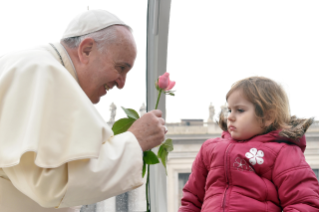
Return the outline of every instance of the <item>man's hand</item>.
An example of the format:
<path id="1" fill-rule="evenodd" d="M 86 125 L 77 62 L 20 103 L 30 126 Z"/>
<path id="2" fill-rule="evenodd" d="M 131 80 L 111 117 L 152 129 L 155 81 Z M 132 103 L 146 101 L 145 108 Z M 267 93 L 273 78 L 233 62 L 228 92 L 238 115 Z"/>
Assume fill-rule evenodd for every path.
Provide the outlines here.
<path id="1" fill-rule="evenodd" d="M 140 119 L 136 120 L 128 130 L 129 131 L 133 133 L 137 139 L 143 151 L 149 150 L 150 149 L 159 145 L 164 141 L 165 137 L 165 130 L 164 126 L 165 122 L 163 118 L 162 117 L 162 112 L 159 110 L 153 110 L 143 115 Z"/>

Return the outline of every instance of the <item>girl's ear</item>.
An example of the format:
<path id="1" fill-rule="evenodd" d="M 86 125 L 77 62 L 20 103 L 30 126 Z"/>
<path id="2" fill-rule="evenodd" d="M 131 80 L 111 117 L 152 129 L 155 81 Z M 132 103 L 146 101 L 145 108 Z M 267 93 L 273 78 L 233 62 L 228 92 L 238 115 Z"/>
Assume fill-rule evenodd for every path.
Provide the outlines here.
<path id="1" fill-rule="evenodd" d="M 222 110 L 219 115 L 219 119 L 218 124 L 220 128 L 224 131 L 228 131 L 227 126 L 227 120 L 226 118 L 228 117 L 225 117 L 225 112 Z"/>
<path id="2" fill-rule="evenodd" d="M 265 127 L 269 127 L 274 121 L 275 120 L 275 116 L 273 112 L 272 111 L 268 111 L 265 115 L 264 124 Z"/>

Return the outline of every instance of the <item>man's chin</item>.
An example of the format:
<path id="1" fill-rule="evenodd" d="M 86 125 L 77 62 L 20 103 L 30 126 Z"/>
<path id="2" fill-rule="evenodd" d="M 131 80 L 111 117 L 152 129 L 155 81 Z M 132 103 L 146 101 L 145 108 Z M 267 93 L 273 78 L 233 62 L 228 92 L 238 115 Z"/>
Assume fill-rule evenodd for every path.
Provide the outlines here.
<path id="1" fill-rule="evenodd" d="M 94 99 L 91 99 L 91 101 L 93 104 L 97 104 L 100 100 L 100 97 L 98 97 Z"/>

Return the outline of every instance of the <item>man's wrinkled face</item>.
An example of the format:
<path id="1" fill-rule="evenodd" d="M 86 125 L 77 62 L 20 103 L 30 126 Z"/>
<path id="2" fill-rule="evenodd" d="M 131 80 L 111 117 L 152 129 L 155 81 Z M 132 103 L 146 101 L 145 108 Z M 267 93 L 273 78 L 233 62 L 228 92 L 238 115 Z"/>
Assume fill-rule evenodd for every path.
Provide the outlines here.
<path id="1" fill-rule="evenodd" d="M 124 87 L 127 73 L 128 73 L 134 64 L 136 56 L 136 49 L 134 41 L 132 36 L 132 40 L 128 39 L 122 42 L 107 45 L 106 50 L 100 51 L 96 48 L 93 48 L 92 53 L 91 51 L 90 61 L 86 68 L 85 73 L 80 79 L 80 84 L 82 88 L 93 104 L 100 102 L 99 101 L 101 96 L 105 95 L 107 92 L 115 86 L 121 89 Z"/>
<path id="2" fill-rule="evenodd" d="M 263 133 L 264 129 L 255 114 L 255 106 L 249 101 L 247 99 L 241 89 L 239 89 L 231 93 L 227 100 L 228 106 L 228 112 L 227 123 L 228 131 L 233 139 L 240 140 L 246 140 L 250 138 Z"/>

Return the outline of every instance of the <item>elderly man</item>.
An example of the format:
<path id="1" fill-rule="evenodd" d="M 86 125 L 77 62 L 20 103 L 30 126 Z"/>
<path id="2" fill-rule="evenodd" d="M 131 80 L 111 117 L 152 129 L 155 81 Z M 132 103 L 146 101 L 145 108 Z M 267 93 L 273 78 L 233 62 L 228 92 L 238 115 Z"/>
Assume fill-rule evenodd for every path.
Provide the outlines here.
<path id="1" fill-rule="evenodd" d="M 127 74 L 133 66 L 136 55 L 136 46 L 129 27 L 111 13 L 101 10 L 92 10 L 84 13 L 75 18 L 69 25 L 64 34 L 61 42 L 7 55 L 0 58 L 0 211 L 7 212 L 50 212 L 54 211 L 69 212 L 79 211 L 79 205 L 97 202 L 138 187 L 142 184 L 142 151 L 158 146 L 164 139 L 164 122 L 161 111 L 157 110 L 147 113 L 133 124 L 127 132 L 114 136 L 112 131 L 107 125 L 95 109 L 92 103 L 98 103 L 100 98 L 116 86 L 120 89 L 124 87 Z"/>

